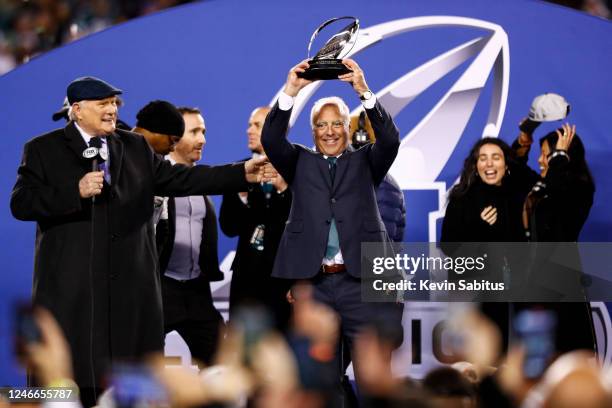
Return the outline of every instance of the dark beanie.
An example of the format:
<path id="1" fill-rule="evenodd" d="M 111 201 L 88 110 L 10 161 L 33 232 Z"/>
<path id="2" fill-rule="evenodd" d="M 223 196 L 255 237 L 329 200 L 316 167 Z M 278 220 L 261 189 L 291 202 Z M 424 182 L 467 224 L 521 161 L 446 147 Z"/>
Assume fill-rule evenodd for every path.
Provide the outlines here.
<path id="1" fill-rule="evenodd" d="M 151 101 L 139 111 L 136 116 L 137 120 L 136 126 L 154 133 L 182 137 L 184 132 L 184 120 L 181 114 L 174 105 L 166 101 L 160 100 Z"/>

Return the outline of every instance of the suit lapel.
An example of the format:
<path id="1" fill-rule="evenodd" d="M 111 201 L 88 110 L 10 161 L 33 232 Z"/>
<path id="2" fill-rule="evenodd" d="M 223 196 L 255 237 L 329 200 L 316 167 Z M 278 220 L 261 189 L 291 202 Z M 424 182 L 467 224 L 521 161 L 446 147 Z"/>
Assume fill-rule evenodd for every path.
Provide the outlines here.
<path id="1" fill-rule="evenodd" d="M 64 136 L 67 142 L 69 147 L 77 156 L 83 168 L 85 168 L 91 171 L 90 167 L 91 167 L 90 161 L 83 157 L 83 151 L 88 147 L 78 129 L 75 127 L 74 122 L 70 121 L 64 129 Z"/>
<path id="2" fill-rule="evenodd" d="M 120 177 L 123 160 L 123 154 L 124 152 L 123 143 L 120 137 L 117 133 L 111 133 L 107 138 L 107 142 L 110 155 L 110 164 L 111 182 L 116 186 Z"/>

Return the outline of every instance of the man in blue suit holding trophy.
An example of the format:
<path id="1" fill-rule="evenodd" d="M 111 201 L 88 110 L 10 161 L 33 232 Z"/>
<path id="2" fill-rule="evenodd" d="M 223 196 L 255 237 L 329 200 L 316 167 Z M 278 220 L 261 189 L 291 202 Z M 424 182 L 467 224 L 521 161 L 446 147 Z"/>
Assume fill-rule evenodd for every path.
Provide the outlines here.
<path id="1" fill-rule="evenodd" d="M 375 191 L 394 161 L 400 144 L 399 133 L 392 119 L 368 88 L 363 72 L 356 62 L 346 58 L 343 63 L 351 72 L 338 76 L 339 80 L 349 83 L 360 99 L 376 135 L 376 142 L 355 150 L 349 148 L 349 108 L 339 97 L 323 98 L 314 103 L 310 118 L 316 150 L 286 140 L 293 102 L 300 90 L 313 81 L 298 77 L 310 66 L 305 60 L 290 70 L 282 93 L 266 119 L 262 134 L 262 143 L 270 161 L 290 186 L 293 196 L 292 207 L 278 251 L 272 275 L 280 278 L 308 281 L 313 287 L 313 299 L 332 307 L 341 318 L 341 333 L 351 348 L 357 335 L 363 326 L 379 321 L 381 317 L 389 322 L 401 332 L 401 315 L 403 307 L 392 300 L 387 303 L 368 303 L 361 299 L 361 242 L 380 242 L 384 247 L 391 243 L 378 210 Z M 287 297 L 292 301 L 291 290 Z"/>

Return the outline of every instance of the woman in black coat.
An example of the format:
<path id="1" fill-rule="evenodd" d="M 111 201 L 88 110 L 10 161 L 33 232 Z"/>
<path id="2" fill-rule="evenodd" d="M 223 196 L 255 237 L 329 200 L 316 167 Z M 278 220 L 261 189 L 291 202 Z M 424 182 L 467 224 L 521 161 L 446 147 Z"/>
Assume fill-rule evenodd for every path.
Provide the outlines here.
<path id="1" fill-rule="evenodd" d="M 575 133 L 575 126 L 565 125 L 560 129 L 549 133 L 540 139 L 541 153 L 538 161 L 541 172 L 541 181 L 536 184 L 528 195 L 522 216 L 522 224 L 530 241 L 547 243 L 537 247 L 526 292 L 528 298 L 539 297 L 544 301 L 567 300 L 563 303 L 541 303 L 540 307 L 553 310 L 557 316 L 556 346 L 559 353 L 580 349 L 596 350 L 590 303 L 581 301 L 585 297 L 581 286 L 580 275 L 575 269 L 565 267 L 550 259 L 555 249 L 551 243 L 562 243 L 561 249 L 565 256 L 579 263 L 579 255 L 576 247 L 569 244 L 577 241 L 581 230 L 588 216 L 594 200 L 595 185 L 586 161 L 584 145 L 581 140 Z M 526 162 L 532 140 L 531 135 L 522 132 L 514 146 L 521 158 Z M 534 307 L 534 304 L 523 304 L 522 307 Z"/>
<path id="2" fill-rule="evenodd" d="M 459 182 L 450 190 L 446 212 L 442 227 L 441 242 L 508 242 L 525 241 L 525 235 L 521 223 L 521 216 L 524 200 L 531 188 L 538 181 L 538 176 L 524 164 L 516 161 L 512 149 L 501 139 L 487 137 L 479 140 L 473 147 L 465 160 Z"/>
<path id="3" fill-rule="evenodd" d="M 584 145 L 579 137 L 575 133 L 575 127 L 565 124 L 563 128 L 549 133 L 540 140 L 541 154 L 538 161 L 540 166 L 542 181 L 530 192 L 523 218 L 523 225 L 528 232 L 529 240 L 536 242 L 576 242 L 592 207 L 595 190 L 595 185 L 586 161 Z M 531 144 L 529 135 L 525 134 L 526 148 Z M 523 155 L 526 162 L 528 152 L 528 148 Z"/>
<path id="4" fill-rule="evenodd" d="M 456 255 L 457 246 L 451 243 L 470 242 L 489 243 L 487 242 L 518 242 L 527 240 L 521 222 L 522 209 L 526 197 L 531 188 L 539 179 L 538 175 L 523 163 L 515 160 L 513 151 L 503 140 L 495 138 L 482 138 L 474 145 L 465 161 L 459 182 L 450 190 L 445 217 L 442 225 L 441 246 L 446 255 Z M 480 305 L 485 315 L 495 322 L 501 331 L 505 349 L 507 348 L 509 333 L 509 309 L 506 303 L 485 302 Z M 500 275 L 505 268 L 515 268 L 518 262 L 510 260 L 500 246 L 495 247 L 484 244 L 486 249 L 479 250 L 489 252 L 488 265 L 500 265 L 500 268 L 488 267 L 487 279 L 501 281 L 504 277 Z M 497 276 L 491 274 L 494 269 Z"/>

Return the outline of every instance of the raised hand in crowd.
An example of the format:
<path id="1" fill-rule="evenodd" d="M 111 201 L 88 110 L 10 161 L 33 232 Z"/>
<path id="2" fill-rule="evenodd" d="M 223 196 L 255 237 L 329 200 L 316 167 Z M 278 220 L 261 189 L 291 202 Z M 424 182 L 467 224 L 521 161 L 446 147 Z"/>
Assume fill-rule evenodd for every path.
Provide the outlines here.
<path id="1" fill-rule="evenodd" d="M 610 389 L 609 378 L 605 378 L 611 373 L 603 371 L 600 363 L 592 353 L 585 350 L 579 350 L 562 355 L 549 367 L 540 381 L 529 392 L 523 403 L 523 406 L 530 407 L 536 406 L 565 408 L 566 407 L 603 408 L 612 406 L 612 393 Z"/>
<path id="2" fill-rule="evenodd" d="M 69 346 L 59 325 L 49 311 L 43 308 L 36 308 L 34 314 L 35 320 L 41 332 L 41 341 L 37 343 L 32 343 L 26 346 L 26 362 L 40 384 L 46 386 L 76 386 L 73 381 L 72 362 Z"/>
<path id="3" fill-rule="evenodd" d="M 299 335 L 309 338 L 315 348 L 320 346 L 321 350 L 328 348 L 332 354 L 338 340 L 340 322 L 338 316 L 332 309 L 321 303 L 317 302 L 312 299 L 312 288 L 309 284 L 303 283 L 299 283 L 292 288 L 291 292 L 295 300 L 294 304 L 293 325 L 294 332 Z"/>
<path id="4" fill-rule="evenodd" d="M 282 336 L 278 333 L 270 332 L 259 341 L 252 350 L 252 365 L 253 373 L 257 383 L 256 406 L 275 408 L 282 408 L 295 405 L 296 398 L 299 398 L 300 386 L 297 362 L 292 351 Z"/>
<path id="5" fill-rule="evenodd" d="M 149 364 L 153 372 L 159 381 L 167 391 L 169 400 L 171 406 L 183 407 L 196 406 L 210 402 L 210 397 L 206 389 L 202 384 L 202 380 L 193 370 L 189 370 L 183 367 L 165 367 L 165 360 L 163 354 L 158 354 L 150 357 Z"/>
<path id="6" fill-rule="evenodd" d="M 500 356 L 502 340 L 500 332 L 496 325 L 481 313 L 475 310 L 472 310 L 462 315 L 458 324 L 464 336 L 464 341 L 459 352 L 463 357 L 465 361 L 471 364 L 471 366 L 463 366 L 461 371 L 473 382 L 480 382 L 485 376 L 493 373 L 497 364 Z"/>
<path id="7" fill-rule="evenodd" d="M 510 347 L 506 355 L 495 376 L 497 382 L 502 390 L 516 401 L 522 401 L 527 394 L 531 385 L 528 382 L 524 374 L 525 351 L 524 346 L 519 344 Z"/>
<path id="8" fill-rule="evenodd" d="M 254 384 L 253 376 L 243 364 L 244 358 L 243 336 L 241 332 L 229 329 L 226 339 L 220 343 L 219 350 L 215 360 L 215 365 L 204 369 L 199 375 L 192 370 L 188 370 L 182 367 L 165 367 L 163 356 L 157 356 L 151 360 L 151 365 L 159 380 L 165 387 L 170 398 L 171 406 L 196 406 L 213 403 L 235 403 L 251 394 Z"/>
<path id="9" fill-rule="evenodd" d="M 355 344 L 354 362 L 355 373 L 364 392 L 369 395 L 386 396 L 393 394 L 397 388 L 401 386 L 401 380 L 392 374 L 391 366 L 387 357 L 392 351 L 392 347 L 384 343 L 377 334 L 374 329 L 368 328 L 361 333 L 358 337 Z"/>

